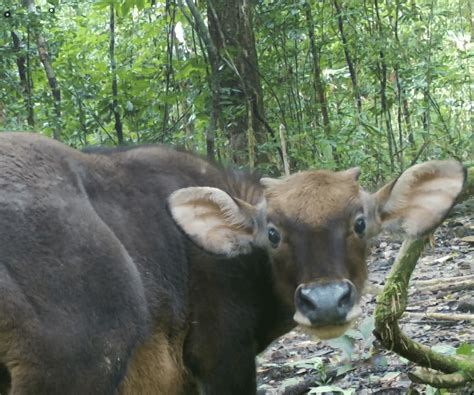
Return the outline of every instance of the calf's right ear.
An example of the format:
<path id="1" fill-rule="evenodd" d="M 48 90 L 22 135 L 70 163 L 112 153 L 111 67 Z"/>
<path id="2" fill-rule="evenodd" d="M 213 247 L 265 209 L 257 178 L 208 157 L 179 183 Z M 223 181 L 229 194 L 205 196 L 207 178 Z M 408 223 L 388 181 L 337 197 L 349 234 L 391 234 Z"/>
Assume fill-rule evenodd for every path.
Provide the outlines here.
<path id="1" fill-rule="evenodd" d="M 463 189 L 466 173 L 461 163 L 452 160 L 426 162 L 411 167 L 401 174 L 399 178 L 383 187 L 373 195 L 375 199 L 375 216 L 380 228 L 397 228 L 403 231 L 408 237 L 416 237 L 426 234 L 440 224 L 454 204 L 457 197 Z"/>
<path id="2" fill-rule="evenodd" d="M 262 225 L 265 221 L 266 211 L 264 201 L 255 206 L 236 198 L 232 197 L 220 189 L 209 187 L 190 187 L 177 190 L 170 195 L 168 199 L 169 210 L 175 222 L 197 245 L 212 253 L 230 257 L 251 252 L 252 246 L 261 244 Z"/>

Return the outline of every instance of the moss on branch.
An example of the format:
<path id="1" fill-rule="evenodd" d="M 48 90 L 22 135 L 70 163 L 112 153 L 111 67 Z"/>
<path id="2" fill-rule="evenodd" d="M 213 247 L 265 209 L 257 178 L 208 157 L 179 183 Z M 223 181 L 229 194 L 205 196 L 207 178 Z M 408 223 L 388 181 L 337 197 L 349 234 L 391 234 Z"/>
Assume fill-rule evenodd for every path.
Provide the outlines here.
<path id="1" fill-rule="evenodd" d="M 474 360 L 466 357 L 445 355 L 435 352 L 428 347 L 415 342 L 404 334 L 400 328 L 398 321 L 403 314 L 407 305 L 408 287 L 410 279 L 427 239 L 405 240 L 388 277 L 383 292 L 378 296 L 375 314 L 375 334 L 385 347 L 423 367 L 430 368 L 442 373 L 413 372 L 409 375 L 415 382 L 422 382 L 440 388 L 459 386 L 474 380 Z M 458 202 L 473 196 L 474 182 L 474 166 L 468 170 L 468 177 L 465 189 L 458 200 Z"/>

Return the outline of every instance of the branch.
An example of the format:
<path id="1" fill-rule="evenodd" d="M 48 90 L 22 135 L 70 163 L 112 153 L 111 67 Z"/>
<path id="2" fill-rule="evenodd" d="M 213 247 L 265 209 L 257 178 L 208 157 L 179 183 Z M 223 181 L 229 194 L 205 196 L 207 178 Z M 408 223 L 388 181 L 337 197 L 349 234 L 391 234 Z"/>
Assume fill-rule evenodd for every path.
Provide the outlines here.
<path id="1" fill-rule="evenodd" d="M 385 347 L 421 366 L 431 368 L 448 374 L 459 373 L 467 380 L 474 380 L 474 363 L 468 359 L 457 356 L 446 356 L 433 351 L 429 348 L 410 339 L 400 329 L 398 321 L 404 312 L 407 304 L 407 290 L 409 280 L 427 239 L 418 239 L 416 240 L 405 240 L 388 278 L 383 292 L 377 299 L 377 304 L 375 312 L 375 334 Z"/>
<path id="2" fill-rule="evenodd" d="M 62 128 L 61 123 L 61 93 L 54 70 L 51 64 L 50 57 L 47 49 L 47 45 L 45 40 L 38 28 L 34 31 L 36 39 L 37 47 L 40 60 L 43 65 L 51 91 L 53 98 L 53 106 L 55 118 L 52 122 L 55 126 L 53 133 L 54 139 L 60 141 Z M 25 3 L 30 14 L 35 14 L 35 4 L 33 0 L 26 0 Z"/>
<path id="3" fill-rule="evenodd" d="M 466 290 L 474 289 L 474 279 L 470 276 L 465 276 L 468 277 L 464 279 L 455 277 L 451 278 L 443 279 L 442 283 L 439 282 L 439 279 L 429 280 L 422 282 L 417 282 L 414 284 L 415 288 L 419 291 L 438 291 L 447 289 L 448 291 Z"/>
<path id="4" fill-rule="evenodd" d="M 415 371 L 408 373 L 408 376 L 412 382 L 420 384 L 428 384 L 433 387 L 440 388 L 452 388 L 464 385 L 468 379 L 460 373 L 442 374 L 434 374 L 430 371 L 419 369 L 415 369 Z"/>
<path id="5" fill-rule="evenodd" d="M 219 61 L 219 55 L 216 48 L 213 44 L 207 27 L 201 15 L 192 0 L 186 0 L 186 3 L 194 19 L 194 27 L 200 37 L 204 43 L 208 56 L 211 68 L 211 72 L 209 78 L 209 84 L 212 94 L 212 107 L 210 124 L 206 132 L 207 157 L 212 159 L 214 157 L 215 141 L 215 132 L 218 126 L 218 122 L 220 115 L 220 109 L 221 105 L 220 100 L 220 83 L 218 75 Z M 182 0 L 178 0 L 178 5 L 184 16 L 190 21 L 191 21 L 187 14 Z"/>
<path id="6" fill-rule="evenodd" d="M 377 298 L 377 303 L 375 313 L 375 327 L 374 334 L 382 343 L 385 347 L 421 366 L 433 369 L 445 373 L 441 375 L 437 374 L 423 375 L 416 373 L 411 374 L 413 378 L 436 387 L 446 387 L 459 386 L 474 380 L 474 360 L 459 356 L 446 356 L 433 351 L 429 348 L 412 340 L 401 331 L 398 321 L 404 313 L 407 303 L 409 281 L 427 238 L 412 240 L 405 240 L 388 277 L 383 291 Z M 473 173 L 470 169 L 467 184 L 473 185 Z M 459 202 L 471 195 L 463 193 L 457 202 Z"/>
<path id="7" fill-rule="evenodd" d="M 442 278 L 444 282 L 440 283 L 439 278 L 427 280 L 421 280 L 413 281 L 412 284 L 418 289 L 423 289 L 427 288 L 427 289 L 431 290 L 433 286 L 443 287 L 447 286 L 448 287 L 452 285 L 452 283 L 456 283 L 466 281 L 474 281 L 474 275 L 468 275 L 464 276 L 458 276 Z"/>
<path id="8" fill-rule="evenodd" d="M 436 320 L 459 321 L 474 321 L 474 314 L 452 314 L 434 313 L 424 312 L 426 313 L 409 312 L 405 312 L 403 317 L 412 318 L 419 318 L 423 319 L 423 318 Z"/>

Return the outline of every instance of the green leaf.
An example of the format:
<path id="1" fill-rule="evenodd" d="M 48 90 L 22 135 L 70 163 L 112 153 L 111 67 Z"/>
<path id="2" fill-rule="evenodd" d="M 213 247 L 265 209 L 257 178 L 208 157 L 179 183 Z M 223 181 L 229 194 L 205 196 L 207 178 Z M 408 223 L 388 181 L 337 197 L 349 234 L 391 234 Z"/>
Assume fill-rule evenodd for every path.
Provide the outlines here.
<path id="1" fill-rule="evenodd" d="M 359 326 L 359 328 L 358 328 L 364 339 L 366 341 L 373 336 L 373 331 L 375 327 L 375 320 L 374 316 L 370 316 L 365 318 Z"/>
<path id="2" fill-rule="evenodd" d="M 354 352 L 354 340 L 347 336 L 344 335 L 340 337 L 335 339 L 328 340 L 327 342 L 331 347 L 339 349 L 343 351 L 348 357 L 349 358 L 351 358 Z"/>
<path id="3" fill-rule="evenodd" d="M 290 387 L 288 386 L 293 386 L 299 384 L 301 381 L 301 379 L 295 378 L 288 378 L 290 379 L 285 379 L 281 384 L 283 388 Z"/>
<path id="4" fill-rule="evenodd" d="M 95 0 L 93 4 L 95 9 L 103 9 L 108 7 L 115 1 L 113 0 Z"/>
<path id="5" fill-rule="evenodd" d="M 456 354 L 465 356 L 470 357 L 474 356 L 474 345 L 469 343 L 462 343 L 456 350 Z"/>
<path id="6" fill-rule="evenodd" d="M 338 368 L 336 374 L 338 376 L 340 376 L 350 371 L 355 369 L 356 367 L 351 364 L 345 364 L 339 367 Z"/>
<path id="7" fill-rule="evenodd" d="M 132 6 L 131 2 L 129 1 L 125 1 L 120 7 L 120 11 L 121 11 L 120 15 L 124 17 L 125 16 L 127 16 Z"/>

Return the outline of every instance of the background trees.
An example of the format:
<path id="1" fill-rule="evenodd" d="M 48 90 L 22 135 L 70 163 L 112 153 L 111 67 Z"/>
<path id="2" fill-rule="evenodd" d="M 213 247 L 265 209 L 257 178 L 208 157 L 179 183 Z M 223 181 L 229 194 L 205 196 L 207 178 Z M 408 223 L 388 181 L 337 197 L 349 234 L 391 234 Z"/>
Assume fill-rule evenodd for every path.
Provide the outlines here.
<path id="1" fill-rule="evenodd" d="M 98 0 L 94 2 L 28 0 L 21 4 L 12 0 L 0 0 L 0 130 L 39 130 L 74 146 L 144 142 L 160 142 L 186 146 L 219 159 L 276 173 L 282 172 L 279 129 L 284 126 L 291 171 L 311 166 L 337 168 L 359 165 L 368 181 L 378 183 L 387 173 L 398 172 L 417 159 L 451 156 L 466 160 L 472 152 L 473 111 L 472 72 L 472 5 L 464 0 L 325 1 L 297 0 L 227 1 L 222 0 L 192 1 Z"/>

